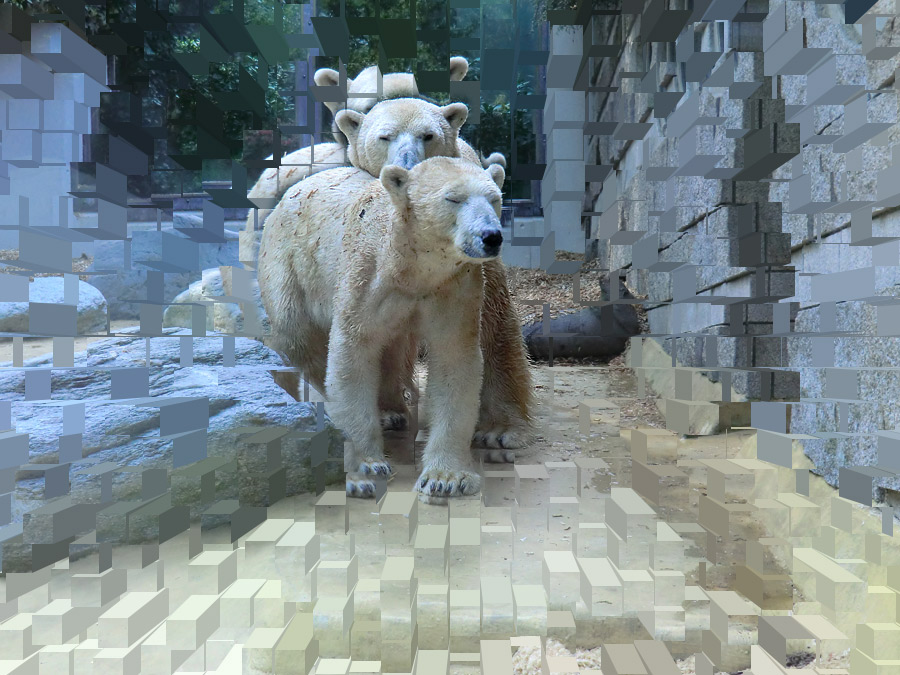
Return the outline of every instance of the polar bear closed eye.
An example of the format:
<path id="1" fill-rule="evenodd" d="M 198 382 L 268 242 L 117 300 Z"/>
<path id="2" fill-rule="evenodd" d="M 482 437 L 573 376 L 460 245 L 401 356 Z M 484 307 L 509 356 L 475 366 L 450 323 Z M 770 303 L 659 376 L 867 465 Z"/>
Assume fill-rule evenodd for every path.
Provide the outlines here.
<path id="1" fill-rule="evenodd" d="M 420 96 L 414 75 L 410 73 L 391 73 L 383 75 L 379 84 L 379 71 L 376 65 L 364 69 L 353 79 L 346 82 L 346 99 L 341 96 L 326 96 L 323 102 L 334 116 L 343 108 L 342 104 L 345 100 L 347 109 L 368 113 L 378 101 L 390 99 Z M 333 69 L 323 68 L 316 71 L 314 81 L 318 86 L 336 88 L 341 86 L 340 73 Z M 450 58 L 449 81 L 462 81 L 468 72 L 468 61 L 463 57 L 458 56 Z M 338 129 L 334 127 L 335 136 L 338 137 Z"/>
<path id="2" fill-rule="evenodd" d="M 433 180 L 436 173 L 428 173 L 430 180 L 419 180 L 409 189 L 409 201 L 418 205 L 417 215 L 423 222 L 451 224 L 448 233 L 452 232 L 453 246 L 467 258 L 476 259 L 496 258 L 499 254 L 503 239 L 500 218 L 502 199 L 501 187 L 506 174 L 500 166 L 492 165 L 486 170 L 493 182 L 483 181 L 479 187 L 473 187 L 470 176 L 466 174 L 458 175 L 449 172 L 442 184 Z M 426 190 L 434 193 L 429 199 Z"/>
<path id="3" fill-rule="evenodd" d="M 265 200 L 269 203 L 259 208 L 258 213 L 250 212 L 246 227 L 248 232 L 262 226 L 277 202 L 288 189 L 304 178 L 316 172 L 347 165 L 345 154 L 347 140 L 336 124 L 332 123 L 332 132 L 336 142 L 322 142 L 293 151 L 281 158 L 281 166 L 277 168 L 266 168 L 247 196 L 255 200 Z M 344 89 L 339 72 L 329 68 L 318 69 L 314 75 L 314 82 L 319 87 L 329 88 L 333 93 L 324 95 L 324 103 L 334 116 L 342 108 L 368 113 L 379 100 L 406 97 L 418 97 L 419 92 L 414 75 L 410 73 L 389 73 L 382 76 L 379 89 L 377 65 L 363 69 L 355 78 L 346 78 Z M 449 81 L 460 81 L 467 75 L 468 61 L 463 57 L 456 56 L 450 58 Z M 505 158 L 497 152 L 483 162 L 500 164 L 505 168 Z M 275 155 L 270 155 L 266 160 L 272 160 Z"/>

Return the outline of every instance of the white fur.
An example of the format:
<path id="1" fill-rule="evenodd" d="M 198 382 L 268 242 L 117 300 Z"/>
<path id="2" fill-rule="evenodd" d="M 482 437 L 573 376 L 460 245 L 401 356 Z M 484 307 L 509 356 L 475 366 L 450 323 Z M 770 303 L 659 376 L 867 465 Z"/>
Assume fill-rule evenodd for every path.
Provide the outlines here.
<path id="1" fill-rule="evenodd" d="M 422 338 L 429 344 L 429 396 L 433 401 L 432 427 L 424 453 L 424 469 L 416 485 L 419 492 L 447 495 L 476 493 L 482 484 L 469 449 L 478 418 L 483 369 L 479 323 L 484 290 L 481 263 L 494 258 L 472 243 L 480 233 L 499 229 L 499 195 L 505 172 L 497 165 L 485 171 L 467 160 L 438 157 L 424 161 L 410 171 L 387 165 L 377 181 L 358 169 L 336 169 L 311 176 L 277 205 L 263 234 L 259 267 L 260 292 L 273 328 L 272 343 L 328 399 L 330 416 L 353 442 L 345 460 L 348 471 L 348 492 L 355 495 L 375 492 L 369 474 L 391 472 L 385 457 L 378 405 L 385 377 L 390 377 L 395 354 L 384 354 L 385 347 L 407 355 Z"/>

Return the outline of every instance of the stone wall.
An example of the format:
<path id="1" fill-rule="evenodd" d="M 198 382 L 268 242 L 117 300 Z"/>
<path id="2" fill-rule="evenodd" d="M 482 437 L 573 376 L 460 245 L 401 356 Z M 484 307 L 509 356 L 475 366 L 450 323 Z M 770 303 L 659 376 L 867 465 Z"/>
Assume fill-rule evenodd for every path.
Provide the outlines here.
<path id="1" fill-rule="evenodd" d="M 589 21 L 583 41 L 579 26 L 572 35 L 592 51 L 582 76 L 587 87 L 587 118 L 584 128 L 585 169 L 593 203 L 587 251 L 646 298 L 651 334 L 678 367 L 699 368 L 710 381 L 722 385 L 719 405 L 730 401 L 789 402 L 790 414 L 772 422 L 759 411 L 771 409 L 753 403 L 754 425 L 766 431 L 760 440 L 777 445 L 799 433 L 806 452 L 829 481 L 837 485 L 841 467 L 884 465 L 891 451 L 877 451 L 879 430 L 893 430 L 900 422 L 894 402 L 900 395 L 891 367 L 897 362 L 894 286 L 898 284 L 900 180 L 900 120 L 894 74 L 900 62 L 894 2 L 879 2 L 855 24 L 845 24 L 843 5 L 751 0 L 741 3 L 696 3 L 691 11 L 670 4 L 664 18 L 621 11 L 608 2 Z M 702 386 L 659 392 L 670 401 L 698 400 Z M 894 475 L 875 476 L 876 485 L 900 486 Z M 649 40 L 665 29 L 668 43 Z M 633 362 L 647 376 L 652 363 Z M 669 414 L 670 429 L 684 426 Z"/>
<path id="2" fill-rule="evenodd" d="M 59 23 L 30 23 L 15 12 L 4 12 L 0 33 L 5 33 L 6 47 L 0 55 L 0 219 L 0 248 L 11 249 L 20 248 L 23 262 L 55 267 L 47 258 L 48 251 L 61 248 L 48 245 L 47 236 L 56 228 L 77 227 L 72 207 L 70 163 L 82 161 L 82 136 L 90 132 L 91 109 L 99 105 L 101 92 L 106 90 L 106 57 Z M 80 255 L 90 237 L 68 236 L 76 255 Z M 22 243 L 20 227 L 48 228 L 30 231 Z M 67 246 L 63 262 L 71 264 Z"/>

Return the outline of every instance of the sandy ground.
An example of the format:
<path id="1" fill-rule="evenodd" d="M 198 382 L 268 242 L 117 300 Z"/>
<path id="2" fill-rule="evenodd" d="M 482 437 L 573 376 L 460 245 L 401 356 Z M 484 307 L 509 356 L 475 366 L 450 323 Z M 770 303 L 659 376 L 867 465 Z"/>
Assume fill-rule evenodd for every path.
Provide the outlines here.
<path id="1" fill-rule="evenodd" d="M 629 486 L 631 481 L 630 462 L 621 460 L 628 455 L 630 428 L 664 428 L 664 422 L 653 402 L 635 400 L 636 382 L 631 370 L 615 365 L 604 367 L 535 365 L 533 373 L 540 400 L 537 412 L 539 436 L 533 447 L 517 453 L 516 463 L 533 464 L 574 460 L 579 457 L 605 457 L 616 470 L 611 478 L 613 486 Z M 185 532 L 159 547 L 159 561 L 140 571 L 140 546 L 114 549 L 114 568 L 129 565 L 142 590 L 156 588 L 156 574 L 162 574 L 170 595 L 169 606 L 172 614 L 198 592 L 188 560 L 189 535 Z M 257 607 L 254 622 L 249 628 L 220 627 L 211 634 L 206 646 L 192 652 L 183 662 L 180 672 L 264 673 L 269 671 L 252 667 L 243 648 L 254 641 L 254 630 L 262 628 Z M 414 554 L 411 541 L 407 548 L 387 545 L 372 516 L 377 514 L 374 501 L 348 499 L 349 533 L 354 535 L 359 585 L 381 579 L 388 550 L 393 555 Z M 542 550 L 571 550 L 576 522 L 567 523 L 565 514 L 526 546 L 518 555 L 527 562 L 514 573 L 516 584 L 542 584 L 540 561 Z M 408 433 L 387 433 L 388 451 L 398 473 L 389 486 L 389 493 L 409 493 L 420 466 L 419 456 L 423 443 Z M 561 636 L 548 640 L 547 656 L 574 658 L 579 668 L 599 671 L 601 654 L 598 638 L 575 644 Z M 749 431 L 680 441 L 696 449 L 697 456 L 734 456 Z M 280 501 L 269 508 L 269 518 L 311 522 L 318 520 L 313 495 L 301 495 Z M 272 578 L 246 559 L 246 535 L 233 545 L 206 541 L 203 550 L 236 551 L 238 579 Z M 71 597 L 71 589 L 59 580 L 19 601 L 19 612 L 36 612 L 49 600 Z M 538 675 L 542 673 L 540 648 L 522 646 L 512 655 L 515 675 Z M 578 403 L 586 398 L 609 400 L 619 405 L 619 410 L 598 410 L 591 415 L 591 432 L 586 436 L 579 431 Z M 418 526 L 447 523 L 449 506 L 418 504 Z M 76 562 L 59 564 L 53 575 L 97 572 L 97 557 L 89 556 Z M 348 553 L 341 552 L 343 535 L 321 547 L 321 560 L 344 560 Z M 450 675 L 477 675 L 483 671 L 476 663 L 451 662 Z M 690 506 L 682 515 L 695 515 L 700 494 L 705 494 L 705 486 L 692 478 Z M 96 622 L 72 640 L 85 649 L 99 636 Z M 536 504 L 545 505 L 559 493 L 543 482 L 536 485 Z M 503 509 L 482 510 L 482 525 L 503 525 Z M 689 584 L 696 583 L 696 560 L 686 558 L 685 574 Z M 450 587 L 468 587 L 454 577 L 466 570 L 450 562 Z M 287 622 L 283 615 L 273 622 L 270 614 L 263 625 L 266 630 L 282 629 Z M 376 592 L 374 606 L 359 598 L 354 602 L 358 615 L 379 606 Z M 419 638 L 421 643 L 432 631 L 445 629 L 430 627 L 420 614 Z M 827 657 L 818 666 L 846 667 L 845 658 Z M 682 673 L 693 673 L 693 656 L 676 661 Z M 286 603 L 299 612 L 315 612 L 312 603 Z M 798 654 L 793 662 L 812 668 L 809 658 Z M 140 639 L 149 645 L 160 638 L 149 633 Z M 502 465 L 485 465 L 485 470 L 502 469 Z M 492 499 L 498 499 L 497 488 L 492 488 Z M 518 535 L 528 532 L 521 524 Z M 628 641 L 625 635 L 613 641 Z M 129 588 L 136 587 L 130 577 Z"/>
<path id="2" fill-rule="evenodd" d="M 533 447 L 517 453 L 516 463 L 529 464 L 569 461 L 582 457 L 605 458 L 613 468 L 612 486 L 631 486 L 629 438 L 632 428 L 666 428 L 654 399 L 636 399 L 636 378 L 620 356 L 607 364 L 557 361 L 554 368 L 536 363 L 532 371 L 540 402 L 537 412 L 539 435 Z M 257 608 L 254 623 L 244 628 L 225 627 L 229 617 L 221 616 L 221 622 L 204 645 L 184 656 L 180 672 L 267 672 L 248 665 L 249 646 L 261 625 Z M 349 499 L 347 504 L 349 531 L 353 536 L 359 582 L 373 583 L 381 577 L 390 546 L 386 546 L 373 501 Z M 185 532 L 159 547 L 159 560 L 141 571 L 139 563 L 133 577 L 153 589 L 159 573 L 170 593 L 169 607 L 172 613 L 197 592 L 188 561 L 189 534 Z M 514 584 L 542 584 L 540 563 L 543 550 L 572 550 L 575 523 L 553 513 L 548 527 L 523 546 Z M 18 599 L 18 612 L 26 614 L 40 610 L 49 600 L 71 598 L 71 584 L 67 581 L 74 573 L 97 571 L 96 555 L 58 564 L 53 574 L 56 581 Z M 411 433 L 388 434 L 388 451 L 398 473 L 389 486 L 389 493 L 409 493 L 420 468 L 419 456 L 423 443 Z M 548 297 L 547 285 L 565 299 L 567 278 L 553 279 L 539 270 L 513 270 L 510 285 L 517 303 L 530 297 Z M 685 454 L 705 457 L 736 456 L 736 449 L 751 432 L 738 432 L 728 435 L 679 440 Z M 575 644 L 560 637 L 548 640 L 547 655 L 575 658 L 578 668 L 600 670 L 599 638 L 588 644 Z M 301 495 L 282 500 L 269 508 L 269 518 L 311 522 L 316 520 L 315 496 Z M 238 580 L 259 578 L 264 574 L 246 560 L 246 535 L 233 544 L 204 542 L 204 550 L 235 551 Z M 540 650 L 521 646 L 512 658 L 515 675 L 537 675 L 542 672 Z M 477 498 L 466 507 L 418 504 L 418 525 L 447 524 L 449 509 L 476 507 L 473 516 L 479 514 Z M 586 435 L 579 430 L 579 404 L 586 399 L 610 400 L 616 407 L 592 411 L 590 432 Z M 689 505 L 680 515 L 694 523 L 700 495 L 706 492 L 702 478 L 691 473 Z M 337 561 L 346 560 L 345 541 L 340 537 L 322 543 L 321 560 Z M 114 550 L 114 568 L 140 559 L 140 547 L 124 547 Z M 536 484 L 535 504 L 551 508 L 551 498 L 559 496 L 547 481 Z M 93 623 L 68 642 L 91 648 L 98 636 L 98 623 Z M 32 340 L 25 343 L 25 359 L 51 351 L 52 340 Z M 503 509 L 481 510 L 482 526 L 504 525 Z M 476 663 L 451 662 L 451 675 L 474 675 L 482 671 Z M 683 571 L 689 584 L 697 584 L 697 560 L 686 558 Z M 827 656 L 816 665 L 827 668 L 847 667 L 843 656 Z M 492 489 L 492 499 L 510 500 L 514 494 L 509 486 Z M 282 630 L 291 618 L 266 618 L 267 630 Z M 465 568 L 449 566 L 451 590 L 465 575 Z M 312 603 L 287 602 L 288 610 L 313 613 Z M 12 360 L 12 344 L 0 343 L 0 361 Z M 693 656 L 677 661 L 681 672 L 693 673 Z M 395 549 L 392 555 L 414 555 L 413 542 Z M 812 668 L 809 658 L 796 654 L 794 665 Z M 443 629 L 420 624 L 420 641 L 432 631 Z M 360 613 L 373 609 L 358 597 L 355 612 Z M 151 644 L 160 637 L 152 631 L 138 640 Z M 77 350 L 100 338 L 78 338 Z M 136 322 L 115 322 L 113 330 Z M 6 579 L 0 580 L 0 593 L 5 593 Z M 582 289 L 584 299 L 593 299 Z M 485 465 L 487 471 L 499 465 Z"/>

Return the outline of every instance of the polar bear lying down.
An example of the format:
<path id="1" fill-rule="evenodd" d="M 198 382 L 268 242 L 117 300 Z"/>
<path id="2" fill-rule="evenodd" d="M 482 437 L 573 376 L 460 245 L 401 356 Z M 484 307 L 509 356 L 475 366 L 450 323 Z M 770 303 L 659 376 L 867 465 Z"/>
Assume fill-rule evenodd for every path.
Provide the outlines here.
<path id="1" fill-rule="evenodd" d="M 482 481 L 469 448 L 478 419 L 483 370 L 480 325 L 484 286 L 482 264 L 498 257 L 502 240 L 500 224 L 501 189 L 506 173 L 498 164 L 485 169 L 462 158 L 432 157 L 408 170 L 397 166 L 383 167 L 379 180 L 356 168 L 337 168 L 309 176 L 279 202 L 268 221 L 261 242 L 258 272 L 261 294 L 278 347 L 328 401 L 329 413 L 351 442 L 345 456 L 348 495 L 374 495 L 373 474 L 390 475 L 393 471 L 385 457 L 379 410 L 380 388 L 389 382 L 394 361 L 404 359 L 409 349 L 423 339 L 428 346 L 429 394 L 432 406 L 430 432 L 416 489 L 427 495 L 450 496 L 478 493 Z"/>

